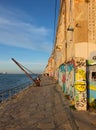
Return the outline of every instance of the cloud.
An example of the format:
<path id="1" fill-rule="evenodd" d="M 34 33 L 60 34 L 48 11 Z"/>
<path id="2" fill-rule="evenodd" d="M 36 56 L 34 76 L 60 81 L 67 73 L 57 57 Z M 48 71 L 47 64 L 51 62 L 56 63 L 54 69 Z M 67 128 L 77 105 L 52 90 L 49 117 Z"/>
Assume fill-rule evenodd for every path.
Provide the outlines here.
<path id="1" fill-rule="evenodd" d="M 0 44 L 2 44 L 18 47 L 30 49 L 34 50 L 49 51 L 51 50 L 52 46 L 52 45 L 49 40 L 50 38 L 51 30 L 45 27 L 41 26 L 39 27 L 33 24 L 32 23 L 32 18 L 28 15 L 26 13 L 15 10 L 6 9 L 5 8 L 0 6 Z"/>

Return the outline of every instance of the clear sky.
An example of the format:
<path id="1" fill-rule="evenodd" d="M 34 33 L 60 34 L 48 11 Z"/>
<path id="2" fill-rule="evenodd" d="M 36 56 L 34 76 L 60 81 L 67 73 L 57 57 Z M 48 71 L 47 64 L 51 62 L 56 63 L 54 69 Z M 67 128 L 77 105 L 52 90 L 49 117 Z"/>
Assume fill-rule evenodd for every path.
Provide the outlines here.
<path id="1" fill-rule="evenodd" d="M 54 43 L 53 44 L 54 34 L 54 24 L 55 6 L 55 2 L 56 0 L 0 0 L 0 72 L 15 73 L 20 73 L 22 72 L 18 66 L 10 59 L 13 58 L 29 69 L 33 72 L 35 73 L 39 73 L 43 72 L 46 66 L 52 50 Z M 59 0 L 57 0 L 57 12 L 58 12 L 59 4 Z"/>

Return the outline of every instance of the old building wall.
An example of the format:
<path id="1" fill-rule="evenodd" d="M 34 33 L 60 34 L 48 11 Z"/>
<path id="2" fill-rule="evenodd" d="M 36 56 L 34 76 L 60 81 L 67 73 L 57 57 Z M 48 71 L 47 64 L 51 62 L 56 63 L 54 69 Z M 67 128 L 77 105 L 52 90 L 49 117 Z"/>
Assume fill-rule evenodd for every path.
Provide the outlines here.
<path id="1" fill-rule="evenodd" d="M 88 92 L 88 103 L 90 104 L 96 100 L 96 61 L 92 60 L 87 60 L 87 83 L 88 89 L 89 87 L 87 94 Z"/>
<path id="2" fill-rule="evenodd" d="M 84 1 L 86 0 L 80 0 L 82 1 L 78 0 L 75 0 L 74 3 L 74 43 L 78 43 L 82 42 L 80 43 L 84 42 L 88 42 L 88 3 Z"/>
<path id="3" fill-rule="evenodd" d="M 58 24 L 56 36 L 54 47 L 54 53 L 55 51 L 54 56 L 55 64 L 55 68 L 59 68 L 57 67 L 61 66 L 59 65 L 63 63 L 65 59 L 65 54 L 66 56 L 65 51 L 65 44 L 64 43 L 66 38 L 65 37 L 66 32 L 64 31 L 66 31 L 65 24 L 65 6 L 63 3 L 61 6 L 58 22 Z"/>
<path id="4" fill-rule="evenodd" d="M 81 43 L 75 44 L 75 57 L 82 57 L 86 59 L 92 59 L 95 55 L 96 57 L 96 44 L 94 43 L 84 42 L 83 41 L 81 45 Z"/>
<path id="5" fill-rule="evenodd" d="M 66 61 L 70 61 L 68 60 L 74 57 L 75 50 L 74 47 L 74 41 L 73 37 L 74 31 L 74 0 L 66 0 Z"/>
<path id="6" fill-rule="evenodd" d="M 74 22 L 74 35 L 75 51 L 75 57 L 83 57 L 87 59 L 92 59 L 92 56 L 95 55 L 96 55 L 95 50 L 96 52 L 96 1 L 94 0 L 86 1 L 88 0 L 75 0 L 74 9 L 75 7 L 74 12 L 74 17 L 76 17 L 75 21 Z M 83 7 L 83 11 L 82 9 Z"/>
<path id="7" fill-rule="evenodd" d="M 95 43 L 96 45 L 96 0 L 90 0 L 90 2 L 88 4 L 88 42 L 91 43 Z"/>
<path id="8" fill-rule="evenodd" d="M 64 92 L 74 99 L 75 99 L 75 108 L 79 110 L 86 110 L 87 108 L 87 92 L 88 84 L 86 84 L 87 80 L 86 75 L 87 71 L 86 70 L 86 60 L 95 60 L 96 62 L 96 0 L 61 0 L 61 3 L 60 8 L 61 8 L 59 16 L 58 24 L 55 42 L 54 47 L 54 66 L 54 71 L 57 78 Z M 90 85 L 93 90 L 92 82 L 90 82 Z M 94 86 L 96 91 L 96 83 Z M 50 63 L 48 66 L 49 66 L 50 69 Z M 91 68 L 90 66 L 90 70 L 92 70 Z M 96 97 L 92 96 L 95 98 L 96 98 Z M 74 78 L 71 77 L 73 76 Z"/>
<path id="9" fill-rule="evenodd" d="M 87 94 L 86 79 L 86 59 L 78 57 L 75 57 L 75 80 L 74 84 L 75 92 L 75 108 L 78 110 L 87 110 Z"/>

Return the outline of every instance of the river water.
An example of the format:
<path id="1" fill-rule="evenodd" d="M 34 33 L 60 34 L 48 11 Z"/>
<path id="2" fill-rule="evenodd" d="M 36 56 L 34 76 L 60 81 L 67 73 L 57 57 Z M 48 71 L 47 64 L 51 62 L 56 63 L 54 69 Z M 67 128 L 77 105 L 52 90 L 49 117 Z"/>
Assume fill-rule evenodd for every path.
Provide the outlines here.
<path id="1" fill-rule="evenodd" d="M 0 91 L 4 91 L 15 87 L 19 86 L 23 84 L 28 84 L 29 81 L 29 84 L 34 83 L 24 74 L 0 74 Z M 31 74 L 32 78 L 36 78 L 36 75 L 32 74 L 32 76 Z"/>

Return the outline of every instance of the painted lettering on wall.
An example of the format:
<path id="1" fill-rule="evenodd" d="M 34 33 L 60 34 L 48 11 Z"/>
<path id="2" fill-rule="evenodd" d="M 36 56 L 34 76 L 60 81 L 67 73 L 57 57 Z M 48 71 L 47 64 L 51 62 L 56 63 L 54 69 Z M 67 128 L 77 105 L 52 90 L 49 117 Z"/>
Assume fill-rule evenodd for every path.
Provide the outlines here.
<path id="1" fill-rule="evenodd" d="M 81 92 L 84 92 L 86 90 L 86 86 L 85 82 L 84 82 L 80 81 L 82 82 L 76 82 L 75 85 L 75 89 Z"/>
<path id="2" fill-rule="evenodd" d="M 86 110 L 87 108 L 87 97 L 86 82 L 86 60 L 85 60 L 82 58 L 75 58 L 76 67 L 75 70 L 75 84 L 74 82 L 75 90 L 75 106 L 77 110 Z"/>
<path id="3" fill-rule="evenodd" d="M 76 76 L 76 81 L 85 81 L 86 79 L 86 75 L 85 70 L 84 70 L 81 68 L 77 69 L 76 68 L 76 73 L 75 78 Z"/>

